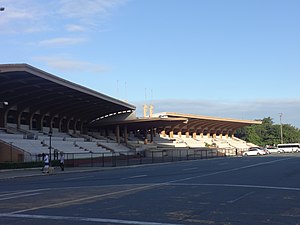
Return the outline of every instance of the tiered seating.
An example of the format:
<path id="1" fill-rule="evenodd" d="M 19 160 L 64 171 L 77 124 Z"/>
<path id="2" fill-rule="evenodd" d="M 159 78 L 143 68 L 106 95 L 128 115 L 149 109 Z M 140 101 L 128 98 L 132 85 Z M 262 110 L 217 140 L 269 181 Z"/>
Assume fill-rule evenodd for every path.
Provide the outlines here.
<path id="1" fill-rule="evenodd" d="M 109 153 L 111 152 L 106 149 L 102 147 L 97 145 L 97 142 L 93 142 L 95 141 L 91 142 L 77 142 L 76 145 L 81 149 L 85 149 L 83 150 L 95 153 Z"/>
<path id="2" fill-rule="evenodd" d="M 157 137 L 153 137 L 153 139 L 154 143 L 158 145 L 158 146 L 162 146 L 175 147 L 174 140 L 171 139 L 170 141 L 170 139 L 167 135 L 166 137 L 160 136 L 155 136 Z"/>
<path id="3" fill-rule="evenodd" d="M 228 143 L 228 139 L 218 138 L 220 137 L 214 139 L 214 143 L 216 143 L 216 145 L 218 148 L 229 149 L 233 149 L 234 147 Z"/>
<path id="4" fill-rule="evenodd" d="M 236 138 L 228 138 L 227 141 L 229 144 L 235 148 L 240 149 L 247 149 L 249 148 L 248 144 L 244 141 L 240 139 Z"/>
<path id="5" fill-rule="evenodd" d="M 130 154 L 132 153 L 130 149 L 122 145 L 115 142 L 107 142 L 101 141 L 103 142 L 98 142 L 98 146 L 99 145 L 109 150 L 110 150 L 115 153 L 120 154 Z"/>

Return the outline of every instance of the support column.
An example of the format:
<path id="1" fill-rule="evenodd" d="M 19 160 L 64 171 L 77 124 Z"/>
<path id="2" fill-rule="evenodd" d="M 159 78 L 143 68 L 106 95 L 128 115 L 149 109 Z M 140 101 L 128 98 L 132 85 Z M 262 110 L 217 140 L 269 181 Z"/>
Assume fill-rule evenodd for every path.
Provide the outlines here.
<path id="1" fill-rule="evenodd" d="M 17 117 L 17 129 L 20 129 L 21 127 L 21 121 L 22 111 L 20 112 L 18 112 Z"/>
<path id="2" fill-rule="evenodd" d="M 127 145 L 128 142 L 128 133 L 127 126 L 125 126 L 124 129 L 124 140 Z"/>
<path id="3" fill-rule="evenodd" d="M 174 138 L 174 131 L 173 130 L 169 132 L 169 136 L 170 138 Z"/>
<path id="4" fill-rule="evenodd" d="M 154 134 L 153 128 L 151 128 L 150 131 L 150 142 L 152 143 L 153 142 L 153 138 Z"/>
<path id="5" fill-rule="evenodd" d="M 148 144 L 148 129 L 145 129 L 144 132 L 144 144 Z"/>
<path id="6" fill-rule="evenodd" d="M 70 131 L 70 125 L 72 118 L 68 118 L 70 119 L 67 119 L 66 128 L 66 132 L 69 133 Z"/>
<path id="7" fill-rule="evenodd" d="M 213 135 L 214 140 L 215 139 L 217 135 L 216 134 L 215 132 Z"/>
<path id="8" fill-rule="evenodd" d="M 189 131 L 186 131 L 185 134 L 186 138 L 189 138 Z"/>
<path id="9" fill-rule="evenodd" d="M 5 110 L 0 108 L 0 115 L 3 115 L 0 119 L 0 127 L 5 127 L 3 128 L 7 127 L 7 121 L 8 111 L 10 110 Z M 2 113 L 3 111 L 3 114 Z"/>
<path id="10" fill-rule="evenodd" d="M 64 117 L 60 118 L 58 125 L 58 130 L 59 132 L 63 132 L 62 126 L 62 122 L 64 118 L 62 118 Z"/>
<path id="11" fill-rule="evenodd" d="M 197 133 L 195 132 L 194 131 L 192 135 L 194 140 L 195 138 L 196 140 Z"/>
<path id="12" fill-rule="evenodd" d="M 33 128 L 33 119 L 34 113 L 31 113 L 29 116 L 29 130 L 32 130 Z"/>
<path id="13" fill-rule="evenodd" d="M 227 138 L 225 139 L 228 139 L 228 135 L 229 136 L 227 132 L 225 137 Z"/>
<path id="14" fill-rule="evenodd" d="M 181 138 L 182 132 L 180 130 L 178 133 L 178 137 Z"/>
<path id="15" fill-rule="evenodd" d="M 232 133 L 232 138 L 234 138 L 234 134 L 236 130 L 233 130 Z"/>
<path id="16" fill-rule="evenodd" d="M 203 138 L 203 132 L 201 132 L 200 135 L 201 138 Z"/>
<path id="17" fill-rule="evenodd" d="M 43 123 L 45 118 L 45 114 L 42 114 L 40 118 L 40 129 L 43 133 L 44 130 L 44 126 Z"/>
<path id="18" fill-rule="evenodd" d="M 115 131 L 116 141 L 119 145 L 120 143 L 120 129 L 119 125 L 117 125 Z"/>

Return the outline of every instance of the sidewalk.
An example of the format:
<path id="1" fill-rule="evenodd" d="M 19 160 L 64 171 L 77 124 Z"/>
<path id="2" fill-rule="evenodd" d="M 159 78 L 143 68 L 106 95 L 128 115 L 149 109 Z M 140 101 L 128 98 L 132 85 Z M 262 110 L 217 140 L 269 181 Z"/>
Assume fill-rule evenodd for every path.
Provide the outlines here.
<path id="1" fill-rule="evenodd" d="M 96 167 L 75 167 L 65 168 L 65 171 L 61 171 L 60 167 L 55 167 L 53 173 L 51 174 L 46 174 L 41 171 L 41 168 L 30 168 L 18 169 L 14 169 L 0 170 L 0 181 L 5 179 L 9 179 L 25 177 L 41 176 L 54 175 L 70 173 L 74 173 L 87 172 L 99 171 L 108 169 L 112 169 L 110 168 Z"/>

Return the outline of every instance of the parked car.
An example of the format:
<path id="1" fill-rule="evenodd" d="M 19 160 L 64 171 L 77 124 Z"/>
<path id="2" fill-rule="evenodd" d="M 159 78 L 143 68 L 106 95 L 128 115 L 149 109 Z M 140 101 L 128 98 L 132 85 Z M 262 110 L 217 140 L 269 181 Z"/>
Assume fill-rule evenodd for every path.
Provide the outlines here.
<path id="1" fill-rule="evenodd" d="M 265 149 L 272 154 L 273 153 L 284 153 L 284 151 L 275 147 L 266 147 Z"/>
<path id="2" fill-rule="evenodd" d="M 256 147 L 252 147 L 248 149 L 249 150 L 245 152 L 244 151 L 243 156 L 252 156 L 261 155 L 265 155 L 267 154 L 266 151 L 265 152 L 262 148 Z"/>

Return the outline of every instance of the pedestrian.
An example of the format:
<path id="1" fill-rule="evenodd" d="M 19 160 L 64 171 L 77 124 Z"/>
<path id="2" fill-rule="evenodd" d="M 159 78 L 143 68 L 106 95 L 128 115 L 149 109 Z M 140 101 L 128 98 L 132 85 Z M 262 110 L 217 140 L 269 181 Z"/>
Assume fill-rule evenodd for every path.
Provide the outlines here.
<path id="1" fill-rule="evenodd" d="M 60 152 L 60 165 L 61 171 L 64 171 L 64 153 L 62 152 Z"/>
<path id="2" fill-rule="evenodd" d="M 44 164 L 43 173 L 49 173 L 49 158 L 48 154 L 44 154 L 43 152 L 43 156 Z"/>

